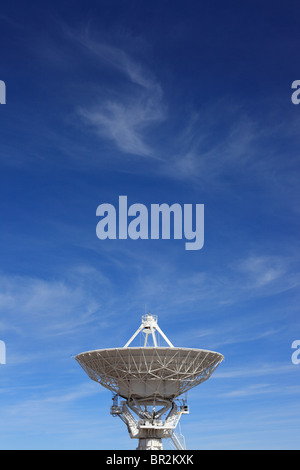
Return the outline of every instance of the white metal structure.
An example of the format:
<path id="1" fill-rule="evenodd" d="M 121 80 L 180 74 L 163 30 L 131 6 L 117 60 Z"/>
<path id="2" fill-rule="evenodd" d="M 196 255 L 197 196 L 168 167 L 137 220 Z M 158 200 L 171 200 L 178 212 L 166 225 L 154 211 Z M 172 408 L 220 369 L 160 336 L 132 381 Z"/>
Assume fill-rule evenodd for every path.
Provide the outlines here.
<path id="1" fill-rule="evenodd" d="M 175 429 L 182 415 L 188 413 L 188 407 L 185 400 L 178 403 L 179 396 L 208 379 L 224 358 L 220 353 L 205 350 L 174 347 L 159 327 L 157 323 L 157 316 L 149 314 L 143 316 L 141 325 L 123 348 L 101 349 L 78 354 L 75 358 L 91 379 L 99 383 L 114 393 L 113 404 L 111 408 L 111 415 L 120 417 L 126 424 L 131 438 L 139 438 L 138 450 L 162 450 L 162 438 L 171 438 L 177 449 L 185 449 L 184 445 L 175 433 Z M 138 334 L 144 335 L 142 347 L 129 347 Z M 161 336 L 168 346 L 159 346 Z M 153 347 L 149 344 L 152 337 Z M 124 399 L 119 403 L 119 397 Z"/>

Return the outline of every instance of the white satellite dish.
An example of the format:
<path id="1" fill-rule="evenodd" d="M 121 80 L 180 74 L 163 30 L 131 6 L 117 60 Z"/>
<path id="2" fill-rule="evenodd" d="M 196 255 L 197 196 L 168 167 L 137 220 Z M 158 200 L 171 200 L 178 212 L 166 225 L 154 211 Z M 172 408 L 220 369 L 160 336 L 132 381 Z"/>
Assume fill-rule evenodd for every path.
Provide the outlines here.
<path id="1" fill-rule="evenodd" d="M 223 355 L 216 352 L 198 349 L 175 347 L 161 330 L 157 323 L 157 315 L 147 314 L 142 317 L 142 323 L 138 329 L 123 348 L 99 349 L 78 354 L 75 358 L 90 378 L 115 393 L 111 414 L 120 417 L 126 424 L 131 438 L 139 438 L 138 450 L 163 450 L 162 438 L 171 438 L 177 449 L 184 449 L 184 445 L 180 441 L 175 433 L 175 429 L 182 415 L 188 413 L 188 408 L 185 400 L 181 400 L 181 406 L 174 402 L 179 396 L 208 379 L 216 368 L 224 359 Z M 144 334 L 143 347 L 129 347 L 138 334 Z M 165 340 L 168 346 L 158 346 L 159 335 Z M 153 346 L 149 346 L 149 338 L 152 338 Z M 119 396 L 124 399 L 119 405 L 118 400 Z M 139 418 L 135 417 L 132 412 Z"/>

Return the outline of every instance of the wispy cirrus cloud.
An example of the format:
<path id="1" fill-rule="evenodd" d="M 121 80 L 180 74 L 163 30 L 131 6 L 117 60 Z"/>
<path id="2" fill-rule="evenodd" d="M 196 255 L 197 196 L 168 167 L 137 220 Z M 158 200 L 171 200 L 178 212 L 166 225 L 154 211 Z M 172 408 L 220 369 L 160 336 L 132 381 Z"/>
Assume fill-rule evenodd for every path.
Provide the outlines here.
<path id="1" fill-rule="evenodd" d="M 268 255 L 261 250 L 256 252 L 245 253 L 233 262 L 225 261 L 221 269 L 219 265 L 210 269 L 196 270 L 190 266 L 189 273 L 182 273 L 181 269 L 175 269 L 173 265 L 166 263 L 162 265 L 157 265 L 154 259 L 144 257 L 144 263 L 147 263 L 148 268 L 141 276 L 137 266 L 135 279 L 138 286 L 136 298 L 154 299 L 155 304 L 159 303 L 161 308 L 166 304 L 166 309 L 171 306 L 177 310 L 185 306 L 189 306 L 189 308 L 200 303 L 214 308 L 237 304 L 242 300 L 254 298 L 268 297 L 297 287 L 300 283 L 299 272 L 296 258 L 288 255 Z"/>
<path id="2" fill-rule="evenodd" d="M 100 272 L 81 267 L 75 267 L 71 274 L 63 276 L 59 279 L 44 279 L 37 277 L 4 275 L 0 275 L 0 295 L 1 329 L 6 332 L 10 332 L 22 337 L 24 330 L 30 331 L 30 335 L 35 335 L 43 338 L 70 335 L 81 332 L 83 328 L 92 324 L 101 309 L 103 302 L 109 300 L 110 282 L 102 276 Z M 101 291 L 101 301 L 99 295 Z"/>
<path id="3" fill-rule="evenodd" d="M 300 282 L 298 269 L 295 266 L 295 260 L 288 256 L 272 255 L 265 255 L 253 254 L 239 260 L 233 264 L 232 268 L 241 274 L 243 282 L 244 289 L 252 289 L 256 291 L 271 292 L 279 293 L 298 286 Z"/>
<path id="4" fill-rule="evenodd" d="M 171 155 L 172 164 L 170 171 L 170 176 L 176 179 L 187 179 L 192 181 L 211 182 L 220 182 L 227 174 L 239 172 L 247 166 L 253 167 L 253 154 L 257 147 L 260 135 L 257 125 L 250 117 L 245 115 L 243 109 L 234 107 L 232 110 L 228 104 L 224 103 L 212 103 L 208 110 L 204 104 L 198 114 L 191 114 L 186 125 L 175 139 L 176 149 Z M 216 108 L 218 104 L 223 108 L 223 114 L 220 116 Z"/>
<path id="5" fill-rule="evenodd" d="M 282 374 L 295 373 L 295 368 L 292 364 L 284 363 L 271 363 L 269 364 L 260 364 L 256 367 L 253 365 L 247 368 L 241 367 L 233 367 L 229 369 L 225 370 L 218 370 L 214 375 L 215 378 L 220 378 L 237 379 L 245 377 L 256 378 L 256 377 L 275 376 L 282 376 Z"/>
<path id="6" fill-rule="evenodd" d="M 166 116 L 166 109 L 163 103 L 163 94 L 161 86 L 152 73 L 136 61 L 128 54 L 120 48 L 94 41 L 87 37 L 81 36 L 78 40 L 83 47 L 95 58 L 105 66 L 114 70 L 120 74 L 124 80 L 134 85 L 130 90 L 125 87 L 126 91 L 122 87 L 114 90 L 113 97 L 109 98 L 98 99 L 95 105 L 88 107 L 79 107 L 78 112 L 86 124 L 92 128 L 99 136 L 111 140 L 123 152 L 145 157 L 157 157 L 152 147 L 147 141 L 145 134 L 148 129 L 164 120 Z"/>

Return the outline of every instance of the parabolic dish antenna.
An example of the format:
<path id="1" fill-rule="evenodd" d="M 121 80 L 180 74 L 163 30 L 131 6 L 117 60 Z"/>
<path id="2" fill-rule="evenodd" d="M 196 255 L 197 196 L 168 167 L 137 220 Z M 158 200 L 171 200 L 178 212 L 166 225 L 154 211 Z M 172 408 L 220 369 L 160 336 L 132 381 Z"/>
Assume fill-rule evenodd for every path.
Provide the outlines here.
<path id="1" fill-rule="evenodd" d="M 181 407 L 175 403 L 175 399 L 189 390 L 207 380 L 224 358 L 220 353 L 201 349 L 174 347 L 158 325 L 156 316 L 151 314 L 143 315 L 141 325 L 123 348 L 99 349 L 78 354 L 75 358 L 90 378 L 110 390 L 114 393 L 113 404 L 110 414 L 120 417 L 127 425 L 130 437 L 139 439 L 138 449 L 162 450 L 162 444 L 161 439 L 170 437 L 177 449 L 185 449 L 175 433 L 175 429 L 182 414 L 189 413 L 185 400 L 181 400 Z M 142 347 L 129 347 L 138 334 L 144 335 Z M 161 337 L 165 342 L 167 346 L 159 346 Z M 118 400 L 119 396 L 124 399 L 119 405 Z M 132 411 L 139 417 L 139 421 L 133 416 Z M 149 345 L 151 338 L 153 345 Z"/>

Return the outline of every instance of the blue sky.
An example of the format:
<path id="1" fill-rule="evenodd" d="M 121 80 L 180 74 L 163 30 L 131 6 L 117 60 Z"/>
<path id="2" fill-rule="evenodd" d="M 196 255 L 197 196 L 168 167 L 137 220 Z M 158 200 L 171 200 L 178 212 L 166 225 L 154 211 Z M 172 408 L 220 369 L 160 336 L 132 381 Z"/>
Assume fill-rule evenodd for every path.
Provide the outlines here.
<path id="1" fill-rule="evenodd" d="M 190 415 L 182 417 L 181 428 L 190 449 L 299 449 L 300 413 L 300 366 L 291 362 L 291 343 L 300 338 L 299 303 L 299 151 L 300 107 L 291 103 L 291 83 L 299 78 L 299 31 L 297 2 L 204 1 L 128 0 L 25 2 L 11 0 L 0 8 L 0 80 L 6 81 L 7 103 L 0 106 L 0 339 L 6 343 L 6 365 L 0 365 L 0 445 L 1 449 L 135 449 L 122 421 L 110 416 L 111 393 L 88 379 L 72 356 L 90 349 L 123 346 L 139 325 L 146 308 L 158 316 L 160 326 L 174 345 L 216 350 L 226 357 L 211 379 L 189 393 Z M 205 204 L 205 245 L 200 251 L 185 251 L 183 240 L 99 240 L 96 236 L 96 207 L 103 202 L 117 205 L 119 195 L 127 195 L 129 203 Z"/>

